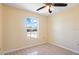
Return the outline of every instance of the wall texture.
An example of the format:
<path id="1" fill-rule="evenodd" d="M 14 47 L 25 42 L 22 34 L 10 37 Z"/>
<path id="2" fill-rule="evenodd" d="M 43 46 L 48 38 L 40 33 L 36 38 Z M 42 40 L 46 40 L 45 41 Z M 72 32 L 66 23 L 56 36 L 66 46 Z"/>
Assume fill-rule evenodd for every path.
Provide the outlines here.
<path id="1" fill-rule="evenodd" d="M 3 9 L 2 4 L 0 4 L 0 53 L 2 50 L 2 25 L 3 27 L 2 20 L 3 22 L 2 17 L 2 7 Z"/>
<path id="2" fill-rule="evenodd" d="M 3 17 L 4 21 L 3 19 L 4 24 L 3 22 L 4 26 L 3 24 L 4 31 L 3 29 L 4 33 L 3 31 L 3 37 L 4 41 L 3 46 L 4 51 L 13 50 L 14 49 L 26 47 L 33 46 L 38 44 L 45 43 L 47 40 L 47 21 L 46 16 L 42 16 L 38 14 L 33 13 L 28 11 L 26 11 L 19 9 L 7 6 L 4 5 L 3 10 L 4 8 L 4 14 L 3 12 L 4 19 Z M 28 40 L 26 36 L 26 34 L 27 34 L 24 26 L 24 22 L 27 17 L 30 17 L 28 16 L 37 17 L 39 20 L 39 25 L 40 23 L 39 28 L 39 39 L 35 40 L 37 39 L 34 40 L 30 39 L 32 40 Z"/>
<path id="3" fill-rule="evenodd" d="M 74 51 L 79 52 L 79 6 L 75 6 L 75 7 L 70 8 L 64 11 L 53 16 L 50 16 L 49 20 L 50 18 L 49 25 L 51 27 L 47 27 L 49 28 L 49 33 L 50 37 L 49 40 L 50 38 L 49 42 L 52 43 L 59 44 L 57 45 L 63 46 L 67 48 L 72 49 Z"/>

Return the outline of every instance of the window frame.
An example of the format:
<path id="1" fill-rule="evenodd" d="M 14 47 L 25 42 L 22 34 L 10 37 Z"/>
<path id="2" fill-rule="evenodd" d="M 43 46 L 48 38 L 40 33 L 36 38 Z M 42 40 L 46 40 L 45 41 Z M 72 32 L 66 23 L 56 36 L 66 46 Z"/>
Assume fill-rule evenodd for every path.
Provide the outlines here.
<path id="1" fill-rule="evenodd" d="M 35 39 L 39 39 L 39 18 L 34 16 L 28 16 L 27 18 L 26 16 L 25 23 L 26 21 L 25 25 L 26 35 L 27 33 L 27 23 L 26 25 L 27 21 L 26 23 L 27 19 L 28 18 L 32 18 L 36 20 L 37 22 L 37 38 L 33 38 Z M 30 41 L 32 39 L 30 35 Z M 31 33 L 30 32 L 30 34 L 31 34 Z M 28 40 L 28 37 L 27 38 Z"/>

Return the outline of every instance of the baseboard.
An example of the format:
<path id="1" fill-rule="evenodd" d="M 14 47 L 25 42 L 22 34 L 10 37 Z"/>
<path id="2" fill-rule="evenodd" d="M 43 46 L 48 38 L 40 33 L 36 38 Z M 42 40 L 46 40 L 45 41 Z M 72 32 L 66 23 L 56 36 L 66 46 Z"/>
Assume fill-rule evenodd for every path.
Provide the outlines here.
<path id="1" fill-rule="evenodd" d="M 2 54 L 0 51 L 0 55 L 5 55 L 7 53 L 19 50 L 32 47 L 41 45 L 46 43 L 47 42 L 42 42 L 44 43 L 41 43 L 34 45 L 26 47 L 23 47 L 19 48 L 6 51 L 5 50 Z M 74 53 L 79 54 L 79 52 L 69 48 L 63 46 L 56 43 L 50 43 L 48 44 L 52 44 L 57 46 L 68 50 L 74 52 Z"/>
<path id="2" fill-rule="evenodd" d="M 74 50 L 66 47 L 58 44 L 56 43 L 49 43 L 55 45 L 62 48 L 66 49 L 77 54 L 79 54 L 79 51 Z"/>
<path id="3" fill-rule="evenodd" d="M 46 43 L 47 42 L 43 42 L 41 43 L 40 43 L 33 45 L 27 47 L 23 47 L 19 48 L 6 51 L 3 52 L 3 56 L 4 55 L 7 53 L 13 52 L 19 50 L 32 47 L 41 45 Z"/>

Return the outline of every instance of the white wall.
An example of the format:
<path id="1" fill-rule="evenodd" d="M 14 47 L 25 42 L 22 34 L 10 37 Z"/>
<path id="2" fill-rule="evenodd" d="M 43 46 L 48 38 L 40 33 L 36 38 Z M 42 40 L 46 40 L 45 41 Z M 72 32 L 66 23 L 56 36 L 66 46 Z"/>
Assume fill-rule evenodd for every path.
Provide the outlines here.
<path id="1" fill-rule="evenodd" d="M 53 36 L 50 36 L 49 40 L 50 38 L 49 42 L 52 43 L 57 44 L 61 46 L 63 46 L 67 48 L 72 49 L 74 51 L 79 52 L 79 44 L 78 46 L 79 42 L 79 6 L 75 6 L 75 7 L 70 8 L 64 11 L 53 16 L 50 16 L 49 20 L 50 18 L 49 24 L 49 28 L 48 26 L 49 30 L 49 35 L 53 34 L 51 35 Z"/>
<path id="2" fill-rule="evenodd" d="M 46 18 L 48 17 L 37 14 L 27 11 L 26 11 L 19 9 L 7 6 L 4 5 L 3 10 L 4 11 L 3 16 L 4 16 L 3 21 L 3 30 L 4 28 L 3 32 L 4 30 L 3 34 L 3 38 L 4 42 L 3 43 L 3 47 L 4 51 L 6 51 L 20 48 L 33 46 L 36 45 L 43 43 L 45 43 L 47 39 L 47 19 Z M 24 26 L 24 22 L 27 17 L 30 17 L 28 16 L 37 17 L 39 20 L 39 26 L 40 24 L 39 29 L 40 27 L 39 32 L 39 36 L 40 34 L 39 39 L 35 40 L 31 40 L 33 39 L 29 40 L 27 39 L 26 34 L 27 34 Z"/>

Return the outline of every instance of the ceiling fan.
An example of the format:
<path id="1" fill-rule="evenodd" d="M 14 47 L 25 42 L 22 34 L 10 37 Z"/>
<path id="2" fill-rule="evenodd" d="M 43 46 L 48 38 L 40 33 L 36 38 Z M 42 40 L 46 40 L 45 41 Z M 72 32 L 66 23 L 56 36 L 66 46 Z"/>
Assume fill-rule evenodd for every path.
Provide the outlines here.
<path id="1" fill-rule="evenodd" d="M 57 7 L 66 7 L 68 5 L 65 3 L 44 3 L 45 5 L 37 9 L 36 11 L 38 11 L 48 6 L 48 9 L 49 13 L 52 13 L 52 9 L 51 11 L 52 6 Z"/>

